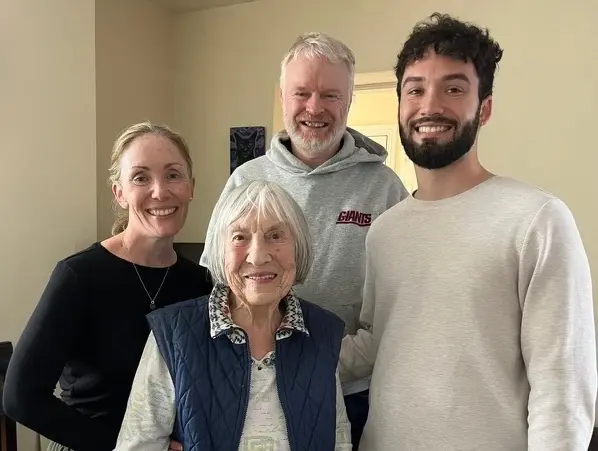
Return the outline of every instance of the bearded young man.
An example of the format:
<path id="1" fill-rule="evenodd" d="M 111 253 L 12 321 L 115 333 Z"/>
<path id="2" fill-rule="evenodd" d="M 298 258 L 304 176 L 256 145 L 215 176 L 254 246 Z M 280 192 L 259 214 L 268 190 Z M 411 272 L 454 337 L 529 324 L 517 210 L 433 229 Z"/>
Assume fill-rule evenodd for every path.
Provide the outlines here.
<path id="1" fill-rule="evenodd" d="M 226 183 L 221 198 L 232 188 L 251 180 L 266 180 L 276 182 L 292 196 L 302 209 L 308 222 L 314 245 L 314 260 L 311 271 L 303 283 L 294 287 L 295 293 L 337 314 L 345 323 L 345 333 L 356 333 L 362 302 L 363 272 L 365 257 L 365 237 L 371 223 L 386 210 L 409 195 L 398 177 L 384 162 L 388 154 L 383 147 L 346 126 L 354 85 L 355 58 L 353 52 L 342 42 L 320 33 L 310 33 L 299 36 L 281 62 L 280 90 L 285 130 L 275 135 L 266 154 L 244 164 L 235 170 Z M 351 423 L 352 442 L 356 450 L 367 416 L 369 376 L 343 386 L 348 417 Z M 211 238 L 214 220 L 213 216 L 208 227 L 206 242 Z M 199 262 L 204 266 L 208 265 L 205 253 Z"/>
<path id="2" fill-rule="evenodd" d="M 399 54 L 396 69 L 401 142 L 416 167 L 418 189 L 415 194 L 386 212 L 373 223 L 366 241 L 366 274 L 361 321 L 370 327 L 344 339 L 341 360 L 341 376 L 348 380 L 371 374 L 369 415 L 359 451 L 475 451 L 587 451 L 594 424 L 597 379 L 594 317 L 589 264 L 574 218 L 564 203 L 552 195 L 518 181 L 490 173 L 478 161 L 477 134 L 491 117 L 494 74 L 503 52 L 487 31 L 445 15 L 433 14 L 430 21 L 418 23 Z"/>

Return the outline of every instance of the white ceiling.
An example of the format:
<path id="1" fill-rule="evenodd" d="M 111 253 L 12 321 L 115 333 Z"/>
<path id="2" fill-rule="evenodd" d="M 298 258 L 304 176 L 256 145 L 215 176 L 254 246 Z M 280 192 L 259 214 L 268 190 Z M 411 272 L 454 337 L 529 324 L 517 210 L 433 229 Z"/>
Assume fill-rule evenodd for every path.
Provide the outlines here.
<path id="1" fill-rule="evenodd" d="M 179 12 L 198 10 L 218 7 L 231 5 L 241 3 L 248 3 L 256 0 L 153 0 L 174 11 Z"/>

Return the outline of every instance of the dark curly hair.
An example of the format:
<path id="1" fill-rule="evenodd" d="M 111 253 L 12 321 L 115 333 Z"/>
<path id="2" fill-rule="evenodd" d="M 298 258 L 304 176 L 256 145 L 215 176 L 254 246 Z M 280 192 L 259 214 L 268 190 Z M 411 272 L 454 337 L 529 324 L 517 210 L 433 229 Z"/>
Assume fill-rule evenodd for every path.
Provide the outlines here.
<path id="1" fill-rule="evenodd" d="M 416 61 L 421 60 L 428 49 L 432 49 L 438 54 L 467 62 L 472 61 L 479 78 L 479 98 L 480 102 L 488 96 L 492 94 L 495 72 L 498 62 L 502 59 L 503 52 L 498 43 L 490 37 L 488 29 L 482 29 L 470 23 L 466 23 L 456 19 L 447 14 L 443 14 L 436 12 L 430 16 L 428 22 L 424 21 L 417 23 L 398 55 L 395 70 L 397 81 L 397 94 L 400 101 L 401 94 L 401 84 L 406 67 Z"/>

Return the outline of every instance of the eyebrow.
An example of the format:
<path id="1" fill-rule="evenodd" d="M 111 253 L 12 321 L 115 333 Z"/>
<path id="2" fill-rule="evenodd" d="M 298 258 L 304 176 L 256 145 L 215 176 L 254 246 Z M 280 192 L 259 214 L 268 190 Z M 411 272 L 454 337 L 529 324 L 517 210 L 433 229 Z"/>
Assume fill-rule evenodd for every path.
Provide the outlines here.
<path id="1" fill-rule="evenodd" d="M 470 79 L 463 73 L 453 73 L 443 76 L 442 79 L 443 81 L 460 80 L 465 81 L 463 82 L 471 83 Z M 406 77 L 403 83 L 403 87 L 408 83 L 416 83 L 424 81 L 424 77 L 418 76 L 412 76 L 410 77 Z"/>
<path id="2" fill-rule="evenodd" d="M 321 89 L 323 90 L 317 92 L 322 93 L 341 93 L 342 91 L 341 89 L 333 88 L 328 88 L 326 89 Z M 294 87 L 293 87 L 290 92 L 301 91 L 306 91 L 311 92 L 311 90 L 306 87 L 302 85 Z"/>
<path id="3" fill-rule="evenodd" d="M 148 171 L 151 169 L 147 166 L 139 165 L 134 165 L 136 166 L 132 166 L 132 169 L 140 170 L 144 170 Z M 178 163 L 168 163 L 164 165 L 164 168 L 167 169 L 175 166 L 179 166 L 182 167 L 182 165 Z"/>
<path id="4" fill-rule="evenodd" d="M 286 224 L 283 222 L 279 222 L 275 224 L 274 224 L 264 231 L 266 233 L 272 232 L 272 231 L 283 228 Z M 241 225 L 242 226 L 231 227 L 230 233 L 240 232 L 247 232 L 249 229 L 249 227 Z"/>

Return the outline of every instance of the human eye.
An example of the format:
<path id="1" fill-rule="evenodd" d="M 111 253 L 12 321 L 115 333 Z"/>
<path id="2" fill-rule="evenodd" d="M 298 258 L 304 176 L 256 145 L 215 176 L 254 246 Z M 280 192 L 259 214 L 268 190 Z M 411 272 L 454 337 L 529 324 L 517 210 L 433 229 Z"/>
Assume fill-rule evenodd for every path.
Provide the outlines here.
<path id="1" fill-rule="evenodd" d="M 184 177 L 183 176 L 179 171 L 172 171 L 167 174 L 167 179 L 172 180 L 178 180 Z"/>
<path id="2" fill-rule="evenodd" d="M 413 87 L 408 89 L 407 90 L 407 94 L 411 96 L 417 96 L 422 95 L 424 91 L 423 90 L 421 87 Z"/>
<path id="3" fill-rule="evenodd" d="M 148 183 L 150 180 L 149 176 L 143 173 L 135 173 L 131 179 L 134 183 L 139 185 Z"/>
<path id="4" fill-rule="evenodd" d="M 446 92 L 450 94 L 460 94 L 465 92 L 465 91 L 462 87 L 458 86 L 451 86 L 447 88 Z"/>
<path id="5" fill-rule="evenodd" d="M 242 242 L 246 240 L 246 236 L 243 233 L 237 232 L 232 234 L 232 241 L 238 243 Z"/>
<path id="6" fill-rule="evenodd" d="M 275 241 L 279 241 L 283 239 L 284 239 L 284 232 L 280 230 L 274 230 L 270 232 L 268 238 Z"/>

